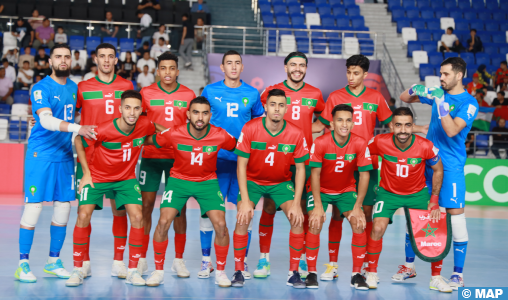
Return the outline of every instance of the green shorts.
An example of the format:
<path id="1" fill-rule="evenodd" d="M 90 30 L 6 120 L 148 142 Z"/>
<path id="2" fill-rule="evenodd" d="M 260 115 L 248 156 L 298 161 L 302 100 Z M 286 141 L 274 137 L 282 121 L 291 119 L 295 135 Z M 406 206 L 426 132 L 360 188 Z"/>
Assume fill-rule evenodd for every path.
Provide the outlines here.
<path id="1" fill-rule="evenodd" d="M 324 211 L 326 212 L 327 208 L 329 204 L 333 205 L 337 207 L 341 213 L 341 216 L 344 217 L 343 213 L 349 211 L 353 210 L 355 204 L 358 196 L 356 192 L 348 192 L 340 194 L 333 195 L 327 194 L 320 192 L 321 199 Z M 314 209 L 314 198 L 312 194 L 313 193 L 309 193 L 307 199 L 307 211 L 310 211 Z"/>
<path id="2" fill-rule="evenodd" d="M 367 192 L 363 202 L 363 205 L 369 205 L 371 206 L 375 204 L 376 200 L 376 191 L 378 186 L 378 182 L 379 170 L 375 169 L 377 170 L 371 170 L 369 171 L 370 175 L 370 178 Z M 358 191 L 359 176 L 359 172 L 355 170 L 354 175 L 354 176 L 356 183 L 356 190 Z"/>
<path id="3" fill-rule="evenodd" d="M 415 209 L 420 209 L 427 210 L 430 197 L 427 187 L 416 193 L 407 195 L 400 195 L 392 193 L 387 191 L 383 188 L 379 187 L 377 195 L 377 199 L 376 203 L 374 207 L 373 219 L 379 217 L 384 217 L 390 219 L 390 225 L 392 222 L 392 218 L 397 209 L 403 207 Z"/>
<path id="4" fill-rule="evenodd" d="M 305 173 L 306 175 L 304 183 L 304 188 L 303 188 L 301 200 L 302 200 L 306 201 L 307 197 L 307 195 L 305 185 L 311 175 L 311 168 L 309 165 L 305 165 Z M 296 166 L 295 165 L 291 165 L 290 167 L 290 171 L 292 172 L 291 182 L 292 181 L 294 186 L 296 186 L 295 181 L 296 170 Z"/>
<path id="5" fill-rule="evenodd" d="M 79 184 L 83 174 L 81 163 L 78 162 L 77 165 L 75 180 L 76 180 L 75 184 L 76 190 L 76 199 L 79 200 L 81 196 L 78 194 Z M 104 194 L 107 199 L 116 199 L 114 198 L 114 194 L 112 191 L 106 190 Z"/>
<path id="6" fill-rule="evenodd" d="M 248 193 L 250 201 L 257 205 L 261 197 L 269 198 L 274 201 L 277 209 L 284 203 L 288 201 L 294 200 L 295 195 L 293 182 L 289 181 L 274 185 L 259 185 L 253 182 L 248 180 L 247 185 Z M 241 201 L 241 194 L 239 193 L 237 200 L 237 202 Z"/>
<path id="7" fill-rule="evenodd" d="M 101 183 L 94 183 L 94 188 L 87 184 L 79 195 L 79 200 L 78 204 L 81 205 L 95 204 L 95 210 L 102 210 L 103 206 L 103 196 L 107 190 L 112 193 L 112 196 L 115 201 L 117 210 L 125 210 L 124 204 L 133 204 L 142 205 L 141 191 L 137 179 L 130 179 L 128 180 L 115 182 Z"/>
<path id="8" fill-rule="evenodd" d="M 159 189 L 163 172 L 165 177 L 165 181 L 167 184 L 170 173 L 170 169 L 173 167 L 174 159 L 161 159 L 141 158 L 140 168 L 139 175 L 139 181 L 142 192 L 157 192 Z"/>
<path id="9" fill-rule="evenodd" d="M 182 209 L 190 197 L 194 197 L 200 206 L 202 217 L 207 217 L 206 212 L 213 210 L 225 211 L 225 205 L 224 198 L 219 187 L 218 180 L 214 179 L 201 182 L 194 182 L 170 177 L 167 182 L 160 206 L 160 208 L 170 207 L 178 210 L 178 217 Z"/>

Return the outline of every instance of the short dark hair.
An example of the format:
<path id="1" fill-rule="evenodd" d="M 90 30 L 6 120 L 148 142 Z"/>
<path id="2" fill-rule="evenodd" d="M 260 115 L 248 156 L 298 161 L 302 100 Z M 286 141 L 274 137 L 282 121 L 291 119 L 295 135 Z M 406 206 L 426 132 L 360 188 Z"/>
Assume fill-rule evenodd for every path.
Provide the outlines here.
<path id="1" fill-rule="evenodd" d="M 501 64 L 508 65 L 507 61 L 501 61 L 502 62 L 499 64 L 503 65 Z"/>
<path id="2" fill-rule="evenodd" d="M 143 44 L 143 46 L 148 46 L 151 44 L 147 41 L 146 40 Z"/>
<path id="3" fill-rule="evenodd" d="M 175 62 L 178 69 L 178 56 L 177 56 L 169 51 L 167 51 L 159 55 L 159 56 L 157 60 L 158 65 L 160 66 L 161 61 L 170 60 L 176 61 Z"/>
<path id="4" fill-rule="evenodd" d="M 182 19 L 184 17 L 189 18 L 189 14 L 188 13 L 184 13 L 182 16 Z"/>
<path id="5" fill-rule="evenodd" d="M 24 46 L 25 52 L 28 47 L 31 51 L 31 47 L 30 46 L 26 46 L 25 48 Z"/>
<path id="6" fill-rule="evenodd" d="M 505 96 L 505 92 L 503 91 L 499 91 L 498 94 L 500 94 L 504 97 Z"/>
<path id="7" fill-rule="evenodd" d="M 452 72 L 453 71 L 456 73 L 461 72 L 463 76 L 462 77 L 463 79 L 466 72 L 466 68 L 467 64 L 466 63 L 462 58 L 458 57 L 449 57 L 442 62 L 440 66 L 444 66 L 450 64 L 451 64 L 452 68 Z"/>
<path id="8" fill-rule="evenodd" d="M 469 31 L 471 32 L 475 31 L 473 32 L 477 33 L 477 30 L 473 28 Z"/>
<path id="9" fill-rule="evenodd" d="M 50 57 L 53 54 L 54 50 L 62 48 L 64 48 L 70 51 L 68 52 L 72 52 L 71 51 L 70 47 L 66 44 L 56 44 L 52 49 L 51 47 L 50 53 Z M 39 50 L 41 49 L 40 47 Z"/>
<path id="10" fill-rule="evenodd" d="M 159 41 L 161 40 L 165 41 L 165 38 L 161 37 L 160 36 Z"/>
<path id="11" fill-rule="evenodd" d="M 414 119 L 413 113 L 410 108 L 406 107 L 400 107 L 394 110 L 392 115 L 393 117 L 398 116 L 411 116 L 412 119 Z"/>
<path id="12" fill-rule="evenodd" d="M 96 51 L 97 54 L 99 51 L 99 49 L 113 49 L 116 57 L 117 51 L 116 46 L 115 48 L 112 44 L 108 43 L 102 43 L 97 46 L 95 51 Z"/>
<path id="13" fill-rule="evenodd" d="M 353 116 L 354 112 L 354 108 L 353 110 L 352 106 L 345 104 L 339 104 L 334 107 L 331 114 L 333 119 L 333 116 L 334 118 L 336 112 L 343 111 L 347 111 L 351 113 Z"/>
<path id="14" fill-rule="evenodd" d="M 454 31 L 454 29 L 452 27 L 448 27 L 447 30 L 451 30 L 452 34 Z"/>
<path id="15" fill-rule="evenodd" d="M 291 58 L 296 57 L 300 57 L 305 59 L 307 65 L 308 61 L 307 57 L 304 53 L 300 52 L 292 52 L 288 55 L 287 55 L 284 61 L 284 65 L 286 65 Z"/>
<path id="16" fill-rule="evenodd" d="M 58 30 L 59 29 L 63 29 L 63 27 L 62 26 L 58 26 L 57 29 Z"/>
<path id="17" fill-rule="evenodd" d="M 270 98 L 270 97 L 277 96 L 281 96 L 286 98 L 286 95 L 284 91 L 280 89 L 273 89 L 269 91 L 268 92 L 267 98 L 266 101 L 267 103 Z"/>
<path id="18" fill-rule="evenodd" d="M 42 46 L 40 46 L 37 50 L 37 51 L 44 50 L 46 49 Z"/>
<path id="19" fill-rule="evenodd" d="M 347 69 L 352 66 L 357 66 L 361 67 L 364 72 L 368 72 L 370 64 L 370 63 L 369 59 L 365 56 L 360 54 L 356 55 L 354 55 L 347 59 L 346 64 Z"/>
<path id="20" fill-rule="evenodd" d="M 8 62 L 8 59 L 6 58 L 4 58 L 0 61 L 3 63 Z"/>
<path id="21" fill-rule="evenodd" d="M 48 21 L 50 20 L 46 17 L 46 18 L 43 19 L 43 22 Z"/>
<path id="22" fill-rule="evenodd" d="M 210 106 L 210 102 L 208 101 L 206 97 L 202 96 L 199 96 L 190 101 L 188 109 L 189 111 L 191 107 L 194 104 L 205 104 L 209 106 Z"/>
<path id="23" fill-rule="evenodd" d="M 23 64 L 28 63 L 29 65 L 29 61 L 25 60 L 24 62 L 23 60 Z"/>
<path id="24" fill-rule="evenodd" d="M 93 49 L 90 53 L 90 55 L 96 54 L 96 51 L 94 50 Z"/>
<path id="25" fill-rule="evenodd" d="M 124 100 L 128 98 L 135 98 L 141 101 L 142 101 L 142 98 L 141 93 L 135 90 L 125 90 L 121 95 L 121 102 L 123 105 Z"/>
<path id="26" fill-rule="evenodd" d="M 229 50 L 225 53 L 224 54 L 222 60 L 222 64 L 224 64 L 225 60 L 226 57 L 230 55 L 239 55 L 242 61 L 242 59 L 240 53 L 234 50 Z"/>

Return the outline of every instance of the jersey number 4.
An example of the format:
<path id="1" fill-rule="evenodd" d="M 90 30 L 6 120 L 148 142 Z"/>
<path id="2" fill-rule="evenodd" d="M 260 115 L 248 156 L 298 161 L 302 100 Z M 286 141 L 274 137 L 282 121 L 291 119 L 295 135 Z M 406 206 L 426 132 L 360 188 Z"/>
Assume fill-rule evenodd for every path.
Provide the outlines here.
<path id="1" fill-rule="evenodd" d="M 195 152 L 191 152 L 191 165 L 199 164 L 197 165 L 201 166 L 203 162 L 203 153 L 198 153 L 197 156 Z"/>

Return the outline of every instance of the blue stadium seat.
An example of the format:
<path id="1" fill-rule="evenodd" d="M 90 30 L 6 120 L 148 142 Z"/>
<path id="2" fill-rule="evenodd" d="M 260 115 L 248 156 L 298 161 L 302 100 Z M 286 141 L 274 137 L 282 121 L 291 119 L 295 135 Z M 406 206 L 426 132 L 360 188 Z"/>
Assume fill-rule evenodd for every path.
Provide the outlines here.
<path id="1" fill-rule="evenodd" d="M 419 73 L 420 79 L 421 81 L 425 81 L 425 76 L 434 76 L 435 72 L 434 73 L 434 68 L 432 65 L 428 64 L 420 64 Z"/>
<path id="2" fill-rule="evenodd" d="M 434 30 L 441 30 L 440 27 L 440 20 L 438 19 L 431 19 L 426 21 L 427 29 Z"/>
<path id="3" fill-rule="evenodd" d="M 412 53 L 413 51 L 417 51 L 421 50 L 422 46 L 421 47 L 421 42 L 417 41 L 408 41 L 407 50 L 407 57 L 412 57 Z"/>
<path id="4" fill-rule="evenodd" d="M 31 48 L 30 54 L 34 56 L 38 55 L 37 54 L 37 50 L 33 48 Z M 25 50 L 24 47 L 21 47 L 20 51 L 20 55 L 24 55 L 25 54 Z"/>
<path id="5" fill-rule="evenodd" d="M 313 4 L 315 3 L 312 3 L 308 5 L 304 5 L 304 14 L 309 13 L 316 13 L 317 11 L 317 9 L 315 5 Z"/>
<path id="6" fill-rule="evenodd" d="M 273 0 L 271 1 L 272 5 L 282 4 L 286 3 L 282 0 Z"/>
<path id="7" fill-rule="evenodd" d="M 20 121 L 22 122 L 16 121 L 11 121 L 9 125 L 9 139 L 14 140 L 25 140 L 27 136 L 27 122 L 25 121 Z"/>
<path id="8" fill-rule="evenodd" d="M 486 157 L 488 153 L 490 148 L 489 147 L 489 135 L 485 134 L 478 134 L 476 137 L 476 150 L 483 150 L 485 151 L 485 155 Z M 477 152 L 476 153 L 475 155 L 477 156 L 482 155 Z"/>
<path id="9" fill-rule="evenodd" d="M 315 0 L 315 2 L 318 7 L 323 5 L 327 5 L 328 4 L 326 0 Z"/>
<path id="10" fill-rule="evenodd" d="M 360 43 L 360 54 L 367 56 L 372 56 L 374 53 L 374 47 L 375 49 L 373 42 L 370 44 Z"/>
<path id="11" fill-rule="evenodd" d="M 469 29 L 468 31 L 466 26 L 466 29 L 466 30 L 456 30 L 453 32 L 458 38 L 460 42 L 466 42 L 470 37 L 470 33 Z M 456 28 L 458 28 L 457 25 Z"/>
<path id="12" fill-rule="evenodd" d="M 295 38 L 307 38 L 308 36 L 308 32 L 306 31 L 294 31 Z M 297 25 L 296 26 L 293 22 L 293 28 L 296 29 L 307 29 L 306 25 L 301 24 Z"/>
<path id="13" fill-rule="evenodd" d="M 427 52 L 428 58 L 429 60 L 429 64 L 440 64 L 443 60 L 443 56 L 441 52 L 433 51 L 431 52 Z"/>
<path id="14" fill-rule="evenodd" d="M 278 4 L 279 5 L 274 5 L 273 9 L 273 13 L 276 15 L 282 13 L 282 14 L 286 14 L 287 7 L 285 6 L 287 5 L 282 5 Z"/>
<path id="15" fill-rule="evenodd" d="M 11 106 L 8 104 L 0 103 L 0 114 L 10 114 L 11 112 Z M 9 117 L 7 116 L 0 116 L 0 119 L 9 119 Z"/>
<path id="16" fill-rule="evenodd" d="M 347 11 L 349 17 L 356 16 L 360 16 L 361 14 L 360 15 L 360 10 L 358 6 L 348 6 L 346 7 Z"/>
<path id="17" fill-rule="evenodd" d="M 495 22 L 487 22 L 486 21 L 485 26 L 486 31 L 496 32 L 499 31 L 499 24 Z"/>
<path id="18" fill-rule="evenodd" d="M 355 2 L 355 0 L 343 0 L 344 7 L 345 5 L 346 7 L 349 6 L 356 5 Z"/>
<path id="19" fill-rule="evenodd" d="M 444 8 L 444 5 L 442 1 L 430 1 L 431 7 L 434 9 L 440 9 Z M 437 10 L 436 11 L 437 13 Z"/>
<path id="20" fill-rule="evenodd" d="M 469 29 L 469 24 L 470 22 L 466 20 L 462 19 L 456 19 L 454 20 L 455 24 L 455 28 L 457 29 L 461 28 L 462 29 Z"/>
<path id="21" fill-rule="evenodd" d="M 329 0 L 329 4 L 333 7 L 336 7 L 343 6 L 342 1 L 343 0 Z"/>
<path id="22" fill-rule="evenodd" d="M 435 18 L 434 13 L 434 11 L 430 9 L 422 9 L 421 12 L 421 18 L 425 20 L 433 19 Z"/>
<path id="23" fill-rule="evenodd" d="M 120 41 L 120 50 L 121 52 L 130 51 L 134 51 L 134 40 L 130 38 L 121 38 Z"/>
<path id="24" fill-rule="evenodd" d="M 410 23 L 409 19 L 405 18 L 404 19 L 400 19 L 397 23 L 397 33 L 401 33 L 402 28 L 407 27 L 411 27 L 411 23 Z"/>
<path id="25" fill-rule="evenodd" d="M 472 82 L 472 78 L 463 78 L 462 82 L 464 86 L 465 86 L 471 82 Z"/>
<path id="26" fill-rule="evenodd" d="M 396 8 L 402 8 L 401 4 L 400 3 L 400 2 L 393 1 L 389 1 L 388 4 L 387 10 L 390 11 L 391 11 Z"/>
<path id="27" fill-rule="evenodd" d="M 103 39 L 103 43 L 108 43 L 116 47 L 118 46 L 118 39 L 115 37 L 104 37 Z"/>
<path id="28" fill-rule="evenodd" d="M 420 17 L 420 10 L 418 8 L 414 7 L 410 7 L 406 9 L 406 17 L 410 19 L 415 19 Z"/>
<path id="29" fill-rule="evenodd" d="M 311 32 L 312 39 L 313 38 L 319 38 L 323 37 L 323 32 Z M 311 25 L 310 29 L 315 30 L 323 30 L 323 27 L 319 25 Z"/>
<path id="30" fill-rule="evenodd" d="M 495 43 L 506 43 L 506 35 L 505 33 L 497 32 L 492 35 L 492 42 Z"/>
<path id="31" fill-rule="evenodd" d="M 497 0 L 486 0 L 486 7 L 490 9 L 497 9 L 499 6 L 499 4 Z"/>
<path id="32" fill-rule="evenodd" d="M 290 25 L 289 24 L 289 15 L 280 15 L 276 16 L 276 24 Z"/>
<path id="33" fill-rule="evenodd" d="M 329 54 L 342 54 L 342 41 L 332 41 L 334 42 L 329 42 Z"/>
<path id="34" fill-rule="evenodd" d="M 471 7 L 470 1 L 469 0 L 461 1 L 459 0 L 458 5 L 458 7 L 462 10 L 467 9 Z"/>
<path id="35" fill-rule="evenodd" d="M 432 41 L 432 35 L 430 30 L 426 29 L 421 29 L 417 30 L 417 37 L 418 41 Z"/>
<path id="36" fill-rule="evenodd" d="M 499 68 L 499 64 L 498 66 L 492 65 L 487 65 L 487 69 L 486 67 L 488 73 L 490 74 L 494 74 L 497 70 Z"/>
<path id="37" fill-rule="evenodd" d="M 472 21 L 472 20 L 476 20 L 477 18 L 477 13 L 474 11 L 467 11 L 462 15 L 464 15 L 464 19 Z"/>
<path id="38" fill-rule="evenodd" d="M 304 53 L 309 53 L 309 44 L 310 46 L 308 39 L 299 39 L 295 42 L 297 42 L 297 51 Z"/>
<path id="39" fill-rule="evenodd" d="M 505 32 L 508 31 L 508 22 L 502 21 L 501 22 L 503 23 L 500 23 L 500 30 Z"/>
<path id="40" fill-rule="evenodd" d="M 489 42 L 484 42 L 483 45 L 484 51 L 490 55 L 491 54 L 497 54 L 499 53 L 499 49 L 498 44 Z"/>
<path id="41" fill-rule="evenodd" d="M 101 38 L 99 37 L 95 37 L 91 36 L 93 37 L 87 37 L 86 42 L 86 46 L 88 54 L 89 56 L 91 52 L 91 51 L 96 49 L 96 48 L 101 42 Z"/>
<path id="42" fill-rule="evenodd" d="M 472 20 L 474 21 L 470 21 L 470 28 L 473 28 L 477 30 L 478 31 L 483 31 L 484 29 L 484 21 L 480 20 Z"/>
<path id="43" fill-rule="evenodd" d="M 18 103 L 27 104 L 29 103 L 29 91 L 27 90 L 15 90 L 13 94 L 13 97 L 14 103 Z"/>
<path id="44" fill-rule="evenodd" d="M 502 44 L 504 45 L 500 45 L 499 50 L 499 52 L 500 54 L 504 54 L 508 53 L 508 44 Z"/>
<path id="45" fill-rule="evenodd" d="M 425 29 L 426 25 L 425 27 L 425 21 L 420 19 L 413 19 L 411 23 L 413 28 L 418 29 L 416 30 L 421 29 Z"/>
<path id="46" fill-rule="evenodd" d="M 440 76 L 441 73 L 440 72 L 441 67 L 440 64 L 441 63 L 432 65 L 433 68 L 435 72 L 436 76 Z"/>
<path id="47" fill-rule="evenodd" d="M 483 9 L 485 6 L 484 0 L 472 0 L 472 8 L 477 9 Z"/>
<path id="48" fill-rule="evenodd" d="M 497 66 L 499 66 L 501 62 L 506 60 L 506 55 L 504 54 L 493 54 L 495 55 L 490 55 L 491 59 L 492 65 Z"/>
<path id="49" fill-rule="evenodd" d="M 306 22 L 305 21 L 304 17 L 300 15 L 301 16 L 292 16 L 291 19 L 292 25 L 302 25 Z"/>
<path id="50" fill-rule="evenodd" d="M 396 22 L 400 19 L 406 18 L 405 17 L 405 11 L 401 8 L 397 8 L 392 11 L 392 22 Z"/>
<path id="51" fill-rule="evenodd" d="M 436 51 L 437 47 L 437 43 L 433 41 L 423 41 L 422 43 L 421 41 L 422 47 L 422 49 L 427 52 Z"/>
<path id="52" fill-rule="evenodd" d="M 434 29 L 433 31 L 432 29 L 433 40 L 436 41 L 440 41 L 442 36 L 443 35 L 445 31 L 440 29 Z"/>
<path id="53" fill-rule="evenodd" d="M 504 11 L 497 11 L 493 13 L 493 19 L 498 21 L 502 21 L 506 20 L 506 12 Z"/>
<path id="54" fill-rule="evenodd" d="M 316 54 L 325 54 L 326 52 L 327 44 L 327 40 L 324 38 L 313 38 L 312 41 L 312 45 L 313 53 Z"/>
<path id="55" fill-rule="evenodd" d="M 290 6 L 288 7 L 288 11 L 291 16 L 296 15 L 302 15 L 301 12 L 301 8 L 298 4 L 298 6 Z"/>
<path id="56" fill-rule="evenodd" d="M 445 17 L 449 17 L 449 10 L 448 10 L 444 8 L 440 8 L 435 10 L 435 14 L 436 18 L 441 19 L 439 18 Z"/>
<path id="57" fill-rule="evenodd" d="M 444 1 L 445 8 L 450 9 L 456 9 L 457 5 L 458 4 L 454 1 Z"/>
<path id="58" fill-rule="evenodd" d="M 348 18 L 340 17 L 342 18 L 337 18 L 336 20 L 338 28 L 339 27 L 350 27 L 350 19 Z"/>
<path id="59" fill-rule="evenodd" d="M 333 7 L 333 16 L 338 17 L 344 16 L 346 15 L 346 11 L 345 7 L 341 7 L 343 6 L 339 7 Z"/>
<path id="60" fill-rule="evenodd" d="M 478 14 L 478 18 L 481 20 L 487 21 L 492 19 L 492 14 L 489 12 L 479 12 Z"/>
<path id="61" fill-rule="evenodd" d="M 72 51 L 73 50 L 84 50 L 84 37 L 82 36 L 70 36 L 69 39 L 69 45 Z"/>
<path id="62" fill-rule="evenodd" d="M 450 17 L 456 19 L 454 20 L 458 19 L 462 19 L 463 18 L 463 14 L 461 10 L 452 10 L 449 15 Z"/>
<path id="63" fill-rule="evenodd" d="M 325 6 L 318 6 L 318 13 L 321 15 L 332 15 L 332 10 L 331 6 L 327 5 L 323 5 Z"/>
<path id="64" fill-rule="evenodd" d="M 461 55 L 460 56 L 466 63 L 466 65 L 473 64 L 475 63 L 475 57 L 473 53 L 467 52 L 463 52 L 459 54 Z"/>
<path id="65" fill-rule="evenodd" d="M 364 17 L 362 16 L 355 16 L 351 18 L 352 27 L 356 29 L 360 28 L 365 26 Z"/>
<path id="66" fill-rule="evenodd" d="M 406 8 L 409 7 L 415 7 L 416 5 L 415 6 L 415 1 L 413 0 L 403 0 L 402 6 Z"/>
<path id="67" fill-rule="evenodd" d="M 262 14 L 261 17 L 262 20 L 265 25 L 268 24 L 272 24 L 274 23 L 274 19 L 273 14 L 269 13 L 269 14 L 264 13 L 266 14 Z"/>
<path id="68" fill-rule="evenodd" d="M 477 35 L 482 38 L 481 39 L 484 44 L 486 43 L 490 43 L 492 40 L 492 32 L 484 31 L 479 31 L 478 30 Z"/>
<path id="69" fill-rule="evenodd" d="M 269 4 L 260 4 L 260 10 L 261 14 L 267 13 L 271 13 L 271 5 Z"/>
<path id="70" fill-rule="evenodd" d="M 479 66 L 474 64 L 472 65 L 468 65 L 466 66 L 466 70 L 467 76 L 465 77 L 472 78 L 473 74 L 477 71 L 478 67 Z"/>
<path id="71" fill-rule="evenodd" d="M 454 52 L 444 52 L 444 59 L 446 59 L 452 57 L 457 57 L 459 56 L 458 53 Z"/>
<path id="72" fill-rule="evenodd" d="M 426 8 L 430 6 L 430 4 L 428 0 L 417 0 L 417 7 L 420 9 Z"/>

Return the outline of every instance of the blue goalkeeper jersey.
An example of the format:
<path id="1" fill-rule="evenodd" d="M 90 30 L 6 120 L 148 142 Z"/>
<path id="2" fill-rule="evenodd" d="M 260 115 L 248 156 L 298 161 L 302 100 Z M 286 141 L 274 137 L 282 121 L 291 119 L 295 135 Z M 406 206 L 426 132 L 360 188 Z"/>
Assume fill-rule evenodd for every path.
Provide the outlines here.
<path id="1" fill-rule="evenodd" d="M 54 81 L 49 75 L 34 85 L 31 92 L 32 110 L 36 123 L 32 129 L 30 137 L 28 141 L 27 158 L 35 158 L 55 162 L 60 162 L 73 160 L 72 141 L 71 143 L 72 133 L 56 131 L 50 131 L 42 127 L 39 117 L 36 112 L 42 108 L 50 108 L 52 112 L 53 117 L 73 124 L 76 106 L 77 84 L 67 78 L 65 86 Z"/>
<path id="2" fill-rule="evenodd" d="M 208 85 L 203 90 L 202 95 L 208 99 L 211 105 L 212 116 L 210 123 L 216 126 L 223 128 L 237 139 L 239 138 L 242 129 L 245 124 L 252 119 L 262 116 L 265 111 L 260 99 L 260 95 L 257 89 L 247 84 L 241 80 L 241 85 L 236 88 L 227 87 L 223 80 L 218 82 Z M 218 159 L 237 161 L 237 155 L 229 151 L 221 149 L 218 154 Z"/>

